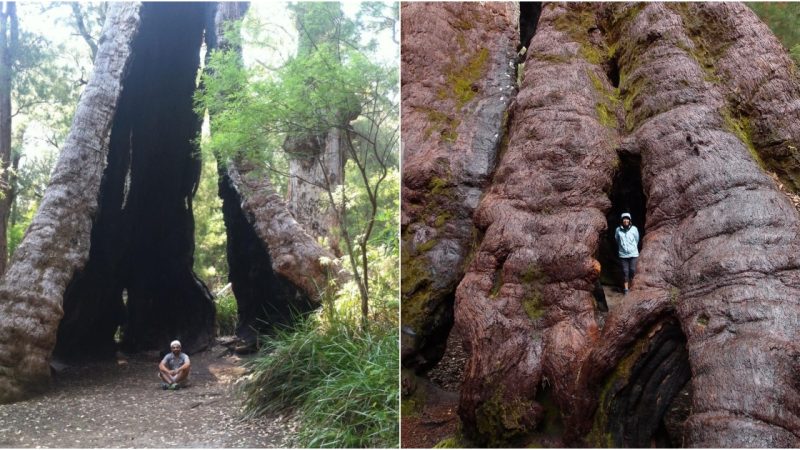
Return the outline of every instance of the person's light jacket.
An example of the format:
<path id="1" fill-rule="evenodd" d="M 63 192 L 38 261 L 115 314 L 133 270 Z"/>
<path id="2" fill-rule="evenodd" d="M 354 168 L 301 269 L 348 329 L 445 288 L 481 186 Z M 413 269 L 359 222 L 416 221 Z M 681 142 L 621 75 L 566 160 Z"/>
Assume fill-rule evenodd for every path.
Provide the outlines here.
<path id="1" fill-rule="evenodd" d="M 615 234 L 615 238 L 618 245 L 618 256 L 621 258 L 631 258 L 639 256 L 638 248 L 639 234 L 637 227 L 631 224 L 630 229 L 626 230 L 621 226 L 617 226 Z"/>

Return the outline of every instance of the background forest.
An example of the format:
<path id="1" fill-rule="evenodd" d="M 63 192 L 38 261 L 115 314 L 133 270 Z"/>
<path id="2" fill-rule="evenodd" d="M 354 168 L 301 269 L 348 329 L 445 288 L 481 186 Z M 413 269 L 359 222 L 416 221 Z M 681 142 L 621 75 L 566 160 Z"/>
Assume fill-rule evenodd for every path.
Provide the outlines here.
<path id="1" fill-rule="evenodd" d="M 217 190 L 217 158 L 244 158 L 260 166 L 280 194 L 288 196 L 292 161 L 302 157 L 284 143 L 298 136 L 340 127 L 346 142 L 343 181 L 320 186 L 319 214 L 334 217 L 332 228 L 316 235 L 323 246 L 332 248 L 352 280 L 329 291 L 322 313 L 299 318 L 295 326 L 265 338 L 248 377 L 240 385 L 249 415 L 300 411 L 300 446 L 397 446 L 398 439 L 398 242 L 399 180 L 398 4 L 375 2 L 341 4 L 337 3 L 252 4 L 242 23 L 232 25 L 227 38 L 242 50 L 209 55 L 210 75 L 197 74 L 204 90 L 196 96 L 197 114 L 207 117 L 198 143 L 203 157 L 201 179 L 192 205 L 195 219 L 194 270 L 216 297 L 218 335 L 233 335 L 237 322 L 236 302 L 228 281 L 225 226 Z M 10 123 L 0 127 L 0 156 L 3 160 L 0 234 L 8 240 L 1 250 L 2 267 L 19 244 L 38 207 L 82 91 L 87 83 L 108 4 L 104 3 L 9 4 L 2 15 L 0 53 L 8 69 L 0 73 L 0 90 L 10 97 Z M 215 111 L 211 127 L 206 111 Z"/>

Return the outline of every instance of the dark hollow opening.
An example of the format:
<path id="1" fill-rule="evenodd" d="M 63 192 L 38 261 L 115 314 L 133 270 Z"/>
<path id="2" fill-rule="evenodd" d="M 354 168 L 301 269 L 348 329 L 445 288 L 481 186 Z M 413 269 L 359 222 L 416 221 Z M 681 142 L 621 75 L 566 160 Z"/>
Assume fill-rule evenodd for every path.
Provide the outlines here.
<path id="1" fill-rule="evenodd" d="M 171 339 L 181 339 L 186 350 L 206 347 L 213 337 L 214 311 L 211 294 L 192 271 L 194 244 L 194 224 L 191 201 L 199 177 L 200 161 L 194 140 L 200 130 L 201 120 L 194 112 L 192 100 L 204 27 L 205 6 L 197 3 L 145 3 L 142 8 L 140 29 L 132 45 L 133 60 L 123 83 L 124 88 L 118 104 L 110 137 L 108 163 L 100 187 L 99 208 L 92 231 L 90 257 L 85 269 L 73 278 L 65 293 L 63 318 L 59 330 L 55 355 L 64 358 L 107 356 L 116 351 L 115 332 L 122 325 L 122 347 L 130 351 L 165 347 Z M 127 305 L 123 300 L 123 290 L 127 290 Z"/>
<path id="2" fill-rule="evenodd" d="M 523 47 L 528 48 L 531 40 L 535 34 L 537 28 L 542 6 L 541 2 L 520 2 L 520 15 L 519 20 L 520 42 L 518 50 Z"/>
<path id="3" fill-rule="evenodd" d="M 620 75 L 617 57 L 613 56 L 614 57 L 610 58 L 606 64 L 606 73 L 608 78 L 610 82 L 614 88 L 619 88 Z"/>
<path id="4" fill-rule="evenodd" d="M 615 447 L 677 447 L 683 444 L 683 425 L 691 410 L 690 385 L 691 372 L 686 345 L 686 339 L 677 321 L 671 319 L 647 342 L 645 350 L 632 367 L 626 383 L 612 394 L 611 401 L 604 406 L 608 408 L 608 431 L 612 436 Z"/>
<path id="5" fill-rule="evenodd" d="M 622 271 L 618 256 L 617 244 L 614 235 L 617 227 L 621 225 L 621 214 L 627 212 L 631 214 L 633 225 L 637 227 L 640 235 L 639 247 L 640 253 L 646 230 L 646 197 L 643 189 L 641 173 L 641 156 L 625 153 L 619 153 L 619 164 L 609 192 L 609 198 L 612 205 L 606 215 L 607 223 L 607 229 L 600 240 L 598 259 L 601 265 L 601 273 L 600 277 L 602 284 L 622 287 Z"/>
<path id="6" fill-rule="evenodd" d="M 86 266 L 74 275 L 64 295 L 64 315 L 59 327 L 54 357 L 68 361 L 113 357 L 116 351 L 166 350 L 171 339 L 181 339 L 184 350 L 191 354 L 212 344 L 215 332 L 215 309 L 211 293 L 193 271 L 194 225 L 192 202 L 200 177 L 201 160 L 196 141 L 202 121 L 193 108 L 204 30 L 211 49 L 215 43 L 213 22 L 215 3 L 145 2 L 141 10 L 141 24 L 132 44 L 132 61 L 125 76 L 110 135 L 109 151 L 98 197 L 98 209 L 91 232 L 90 254 Z M 240 324 L 236 334 L 253 344 L 257 329 L 260 333 L 277 323 L 290 323 L 294 314 L 310 310 L 311 306 L 290 283 L 273 273 L 268 250 L 256 236 L 251 218 L 245 217 L 240 205 L 241 200 L 226 178 L 219 183 L 227 232 L 230 275 L 239 310 Z"/>
<path id="7" fill-rule="evenodd" d="M 418 344 L 419 351 L 414 361 L 403 361 L 407 365 L 414 365 L 417 374 L 425 374 L 432 381 L 440 387 L 446 390 L 455 391 L 459 389 L 463 376 L 463 371 L 469 352 L 466 346 L 466 341 L 456 327 L 454 321 L 454 311 L 455 291 L 447 296 L 446 301 L 441 303 L 438 310 L 433 313 L 441 318 L 425 341 Z"/>

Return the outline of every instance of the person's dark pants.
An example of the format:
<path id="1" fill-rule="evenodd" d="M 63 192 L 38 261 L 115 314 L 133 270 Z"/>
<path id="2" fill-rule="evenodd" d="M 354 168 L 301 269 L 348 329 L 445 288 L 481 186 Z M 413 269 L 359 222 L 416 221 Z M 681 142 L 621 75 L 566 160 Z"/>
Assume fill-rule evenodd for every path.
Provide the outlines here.
<path id="1" fill-rule="evenodd" d="M 633 257 L 629 258 L 620 258 L 625 282 L 631 282 L 635 275 L 637 258 L 638 257 Z"/>

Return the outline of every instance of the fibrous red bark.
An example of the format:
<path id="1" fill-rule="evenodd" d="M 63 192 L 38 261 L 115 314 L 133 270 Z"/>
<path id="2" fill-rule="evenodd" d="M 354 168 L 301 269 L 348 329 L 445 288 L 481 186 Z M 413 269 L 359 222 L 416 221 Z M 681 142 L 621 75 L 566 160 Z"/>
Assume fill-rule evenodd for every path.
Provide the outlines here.
<path id="1" fill-rule="evenodd" d="M 545 378 L 555 393 L 558 405 L 566 415 L 574 407 L 568 394 L 573 393 L 582 353 L 598 336 L 592 289 L 599 275 L 599 265 L 594 258 L 606 223 L 604 211 L 611 206 L 604 192 L 610 187 L 616 159 L 617 131 L 598 117 L 597 108 L 607 108 L 614 124 L 613 107 L 605 94 L 613 90 L 600 63 L 586 61 L 585 52 L 605 52 L 605 44 L 599 35 L 583 40 L 587 28 L 595 23 L 595 5 L 547 7 L 541 17 L 526 60 L 522 88 L 516 98 L 509 134 L 508 147 L 476 212 L 476 224 L 485 235 L 456 293 L 456 322 L 469 340 L 472 351 L 461 393 L 460 409 L 463 420 L 479 440 L 505 440 L 535 428 L 542 417 L 542 408 L 534 401 Z M 561 23 L 578 24 L 576 32 L 560 29 Z"/>
<path id="2" fill-rule="evenodd" d="M 446 339 L 453 322 L 452 306 L 455 288 L 464 271 L 465 263 L 477 238 L 471 217 L 495 164 L 505 129 L 505 112 L 515 91 L 515 64 L 518 29 L 519 5 L 512 3 L 410 3 L 402 5 L 402 102 L 403 176 L 401 221 L 402 229 L 402 312 L 405 335 L 402 352 L 404 366 L 424 370 L 433 366 L 441 357 Z"/>
<path id="3" fill-rule="evenodd" d="M 651 4 L 619 24 L 619 67 L 624 77 L 620 84 L 621 96 L 630 98 L 631 132 L 626 146 L 642 155 L 644 187 L 648 198 L 648 222 L 637 287 L 618 311 L 609 315 L 602 341 L 583 368 L 601 368 L 630 350 L 623 342 L 640 335 L 641 328 L 667 314 L 677 317 L 686 336 L 689 361 L 692 368 L 692 413 L 684 427 L 688 445 L 696 446 L 796 446 L 800 432 L 794 378 L 798 348 L 792 339 L 800 325 L 797 319 L 798 270 L 800 266 L 796 237 L 800 229 L 798 212 L 770 179 L 749 147 L 754 141 L 732 112 L 724 92 L 733 91 L 740 78 L 713 78 L 704 70 L 702 48 L 687 32 L 686 24 L 706 14 L 705 8 L 684 10 L 680 5 Z M 796 88 L 779 90 L 788 105 L 796 104 L 798 97 Z M 767 114 L 753 119 L 755 128 L 774 126 L 774 119 Z M 749 14 L 750 25 L 759 23 L 753 14 L 737 7 L 728 9 L 724 14 Z M 790 64 L 788 59 L 764 57 L 769 60 Z M 708 6 L 710 14 L 720 14 L 718 7 Z M 739 67 L 749 63 L 739 59 Z"/>
<path id="4" fill-rule="evenodd" d="M 789 187 L 796 183 L 795 144 L 799 84 L 794 66 L 764 25 L 742 4 L 546 4 L 529 49 L 520 91 L 511 110 L 508 146 L 473 218 L 484 236 L 456 293 L 456 322 L 470 349 L 459 410 L 466 434 L 480 444 L 531 444 L 544 435 L 558 434 L 563 445 L 625 446 L 674 445 L 722 447 L 797 446 L 800 429 L 796 375 L 799 346 L 793 340 L 800 326 L 797 301 L 800 284 L 800 214 L 769 176 L 774 171 Z M 641 163 L 641 195 L 646 201 L 643 247 L 633 290 L 605 316 L 597 312 L 591 292 L 600 271 L 598 259 L 609 213 L 620 206 L 611 203 L 616 172 Z M 420 69 L 422 61 L 404 60 L 404 73 Z"/>

